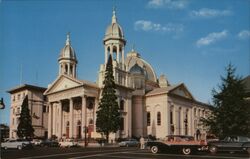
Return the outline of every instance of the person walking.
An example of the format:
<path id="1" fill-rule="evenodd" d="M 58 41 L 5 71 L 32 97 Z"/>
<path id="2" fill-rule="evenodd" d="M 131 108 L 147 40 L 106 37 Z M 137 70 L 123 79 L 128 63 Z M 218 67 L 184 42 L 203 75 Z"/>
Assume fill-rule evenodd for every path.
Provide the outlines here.
<path id="1" fill-rule="evenodd" d="M 141 137 L 140 140 L 140 149 L 144 149 L 145 147 L 145 141 L 143 137 Z"/>

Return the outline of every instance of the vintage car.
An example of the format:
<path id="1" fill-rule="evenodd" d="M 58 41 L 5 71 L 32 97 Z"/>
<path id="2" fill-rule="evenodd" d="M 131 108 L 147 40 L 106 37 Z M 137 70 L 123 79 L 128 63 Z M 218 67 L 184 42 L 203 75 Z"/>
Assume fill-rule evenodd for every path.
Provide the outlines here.
<path id="1" fill-rule="evenodd" d="M 32 148 L 32 143 L 30 141 L 26 140 L 16 139 L 18 140 L 9 140 L 5 142 L 4 141 L 1 145 L 2 148 L 7 149 L 11 148 L 15 148 L 20 150 L 26 148 Z"/>
<path id="2" fill-rule="evenodd" d="M 62 147 L 74 147 L 78 146 L 78 143 L 76 142 L 72 139 L 66 139 L 64 140 L 59 142 L 59 146 Z"/>
<path id="3" fill-rule="evenodd" d="M 135 139 L 127 139 L 125 140 L 120 142 L 117 144 L 121 147 L 135 147 L 139 146 L 139 142 Z"/>
<path id="4" fill-rule="evenodd" d="M 249 155 L 250 153 L 250 138 L 243 136 L 228 136 L 223 139 L 224 140 L 214 141 L 208 142 L 208 148 L 209 152 L 214 154 L 218 152 L 219 151 L 236 152 L 248 151 Z"/>
<path id="5" fill-rule="evenodd" d="M 188 155 L 197 151 L 204 150 L 206 150 L 207 149 L 206 142 L 202 140 L 196 141 L 195 142 L 194 137 L 190 136 L 182 135 L 168 135 L 164 140 L 160 141 L 152 141 L 147 143 L 147 145 L 150 149 L 152 153 L 165 152 L 174 152 L 181 153 L 185 155 Z"/>
<path id="6" fill-rule="evenodd" d="M 59 145 L 60 144 L 56 141 L 54 140 L 50 140 L 46 139 L 48 140 L 43 140 L 40 145 L 43 147 L 58 147 Z"/>

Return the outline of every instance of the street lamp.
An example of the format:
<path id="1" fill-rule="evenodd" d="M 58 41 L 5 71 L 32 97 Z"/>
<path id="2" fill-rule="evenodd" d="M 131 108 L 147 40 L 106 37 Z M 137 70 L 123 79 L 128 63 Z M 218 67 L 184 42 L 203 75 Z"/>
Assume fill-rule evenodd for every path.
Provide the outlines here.
<path id="1" fill-rule="evenodd" d="M 2 138 L 1 135 L 2 131 L 1 126 L 1 122 L 0 124 L 0 159 L 2 158 L 1 153 L 1 142 Z M 1 98 L 0 103 L 0 109 L 4 109 L 5 108 L 5 104 L 4 103 L 3 98 Z"/>

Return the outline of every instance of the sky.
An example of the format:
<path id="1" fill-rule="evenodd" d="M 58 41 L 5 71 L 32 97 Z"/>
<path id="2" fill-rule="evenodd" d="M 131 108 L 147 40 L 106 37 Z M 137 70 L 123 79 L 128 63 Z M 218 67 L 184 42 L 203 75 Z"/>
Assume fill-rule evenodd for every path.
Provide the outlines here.
<path id="1" fill-rule="evenodd" d="M 0 0 L 0 97 L 3 97 L 6 108 L 0 111 L 0 122 L 9 124 L 10 96 L 6 91 L 22 84 L 31 84 L 46 87 L 55 80 L 58 74 L 58 59 L 60 50 L 64 47 L 67 33 L 70 32 L 72 46 L 75 50 L 78 61 L 77 70 L 78 79 L 96 81 L 99 68 L 104 62 L 104 52 L 103 39 L 107 26 L 111 23 L 112 11 L 115 5 L 118 22 L 122 28 L 127 42 L 125 52 L 129 52 L 133 46 L 143 59 L 150 63 L 158 76 L 165 74 L 170 84 L 184 83 L 196 100 L 206 103 L 212 103 L 211 91 L 221 83 L 221 77 L 226 74 L 225 67 L 230 63 L 236 67 L 236 74 L 243 77 L 250 76 L 250 0 L 152 0 L 107 0 L 103 1 L 99 0 Z"/>

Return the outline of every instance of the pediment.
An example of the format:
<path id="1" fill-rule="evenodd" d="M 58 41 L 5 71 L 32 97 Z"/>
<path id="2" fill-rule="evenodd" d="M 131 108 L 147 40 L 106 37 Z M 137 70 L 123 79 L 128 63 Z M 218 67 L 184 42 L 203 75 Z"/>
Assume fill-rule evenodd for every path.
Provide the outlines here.
<path id="1" fill-rule="evenodd" d="M 67 76 L 63 75 L 62 75 L 58 77 L 45 92 L 44 94 L 48 94 L 64 90 L 71 88 L 72 88 L 82 85 L 82 82 Z"/>
<path id="2" fill-rule="evenodd" d="M 170 91 L 170 93 L 176 95 L 186 98 L 193 100 L 194 100 L 194 98 L 190 92 L 184 84 L 180 84 L 179 86 L 174 88 L 174 89 Z"/>

